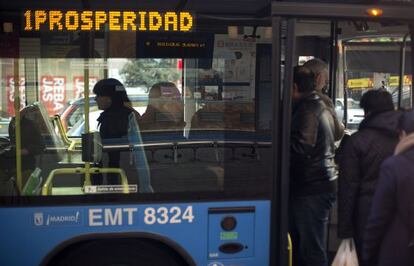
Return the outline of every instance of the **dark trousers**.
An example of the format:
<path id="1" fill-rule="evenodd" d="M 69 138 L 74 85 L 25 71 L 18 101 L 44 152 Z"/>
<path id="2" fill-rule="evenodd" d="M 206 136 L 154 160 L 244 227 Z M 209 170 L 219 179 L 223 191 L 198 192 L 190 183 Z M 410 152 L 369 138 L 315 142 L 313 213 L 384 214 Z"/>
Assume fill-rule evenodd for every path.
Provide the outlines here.
<path id="1" fill-rule="evenodd" d="M 290 200 L 289 211 L 289 232 L 292 237 L 294 266 L 328 266 L 328 262 L 326 249 L 327 231 L 329 212 L 336 199 L 336 193 L 324 193 L 326 194 L 321 194 L 305 196 L 292 196 Z"/>

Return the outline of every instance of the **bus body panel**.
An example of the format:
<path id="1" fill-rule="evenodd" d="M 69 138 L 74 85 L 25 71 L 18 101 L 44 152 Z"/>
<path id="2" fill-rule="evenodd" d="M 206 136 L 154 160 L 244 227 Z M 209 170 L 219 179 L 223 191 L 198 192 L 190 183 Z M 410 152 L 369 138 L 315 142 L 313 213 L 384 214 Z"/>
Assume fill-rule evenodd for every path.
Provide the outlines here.
<path id="1" fill-rule="evenodd" d="M 270 219 L 270 201 L 243 201 L 200 203 L 105 205 L 60 207 L 56 206 L 25 208 L 27 207 L 0 208 L 0 228 L 3 228 L 2 237 L 5 241 L 0 242 L 0 254 L 15 254 L 11 256 L 0 256 L 0 265 L 40 265 L 51 252 L 58 246 L 77 238 L 82 239 L 90 237 L 104 238 L 106 234 L 112 237 L 134 237 L 141 233 L 175 243 L 189 254 L 196 265 L 269 265 Z M 241 251 L 233 254 L 220 252 L 219 246 L 228 243 L 239 243 L 242 247 Z M 237 222 L 236 227 L 228 232 L 220 226 L 223 217 L 233 216 Z"/>

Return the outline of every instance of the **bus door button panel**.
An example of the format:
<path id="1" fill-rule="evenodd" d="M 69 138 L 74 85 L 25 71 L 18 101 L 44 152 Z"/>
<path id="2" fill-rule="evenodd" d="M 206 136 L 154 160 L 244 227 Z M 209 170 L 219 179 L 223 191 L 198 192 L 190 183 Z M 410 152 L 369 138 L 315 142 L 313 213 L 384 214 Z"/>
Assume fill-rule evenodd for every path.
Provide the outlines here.
<path id="1" fill-rule="evenodd" d="M 208 255 L 210 259 L 241 258 L 246 258 L 254 256 L 254 242 L 255 206 L 247 206 L 245 207 L 229 207 L 209 208 L 209 213 L 208 220 L 209 224 L 208 237 Z"/>

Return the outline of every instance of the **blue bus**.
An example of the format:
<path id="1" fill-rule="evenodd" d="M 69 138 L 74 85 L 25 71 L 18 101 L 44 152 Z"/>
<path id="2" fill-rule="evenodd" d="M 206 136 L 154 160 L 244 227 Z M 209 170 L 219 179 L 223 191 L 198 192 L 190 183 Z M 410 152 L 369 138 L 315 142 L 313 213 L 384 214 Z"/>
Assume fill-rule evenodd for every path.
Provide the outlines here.
<path id="1" fill-rule="evenodd" d="M 330 67 L 329 95 L 347 100 L 351 93 L 345 84 L 350 72 L 389 73 L 410 76 L 412 67 L 411 42 L 412 4 L 376 5 L 355 1 L 344 3 L 337 1 L 280 1 L 258 0 L 234 1 L 119 1 L 115 2 L 89 1 L 15 1 L 0 4 L 0 76 L 1 80 L 0 103 L 1 118 L 8 130 L 1 138 L 0 147 L 0 265 L 200 265 L 213 266 L 236 265 L 291 265 L 293 255 L 288 233 L 289 165 L 289 140 L 291 104 L 292 68 L 305 58 L 318 57 L 328 62 Z M 93 101 L 95 84 L 109 78 L 118 80 L 124 85 L 117 88 L 128 93 L 129 101 L 125 100 L 124 108 L 129 109 L 123 136 L 108 139 L 99 134 L 102 111 Z M 382 69 L 368 60 L 356 61 L 357 56 L 344 47 L 370 42 L 377 37 L 397 47 L 401 53 L 390 53 L 387 63 L 392 62 L 399 70 Z M 69 103 L 83 103 L 75 106 L 82 109 L 70 124 L 71 135 L 59 115 L 74 107 Z M 327 241 L 333 252 L 337 248 L 331 233 Z M 382 12 L 374 17 L 369 11 L 374 7 Z M 329 229 L 335 231 L 334 220 Z M 345 104 L 343 118 L 347 117 Z"/>

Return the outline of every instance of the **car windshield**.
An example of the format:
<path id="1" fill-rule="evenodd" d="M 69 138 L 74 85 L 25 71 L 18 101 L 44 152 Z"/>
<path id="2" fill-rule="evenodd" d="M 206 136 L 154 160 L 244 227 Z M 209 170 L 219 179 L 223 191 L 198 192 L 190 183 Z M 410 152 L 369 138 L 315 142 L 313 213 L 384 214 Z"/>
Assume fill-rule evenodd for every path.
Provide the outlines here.
<path id="1" fill-rule="evenodd" d="M 361 109 L 360 104 L 360 102 L 353 99 L 347 99 L 347 108 L 350 109 Z M 343 98 L 340 98 L 336 99 L 336 107 L 339 108 L 343 109 L 344 107 L 344 100 Z"/>

